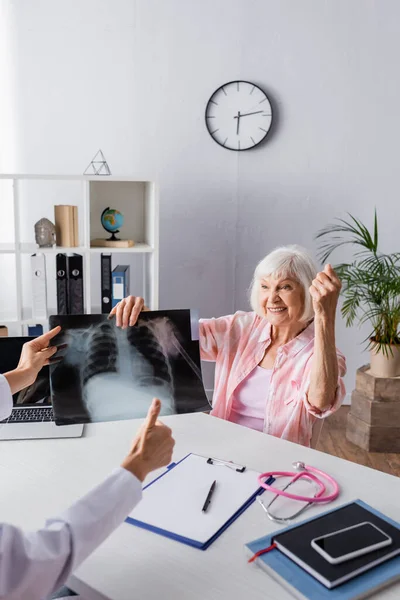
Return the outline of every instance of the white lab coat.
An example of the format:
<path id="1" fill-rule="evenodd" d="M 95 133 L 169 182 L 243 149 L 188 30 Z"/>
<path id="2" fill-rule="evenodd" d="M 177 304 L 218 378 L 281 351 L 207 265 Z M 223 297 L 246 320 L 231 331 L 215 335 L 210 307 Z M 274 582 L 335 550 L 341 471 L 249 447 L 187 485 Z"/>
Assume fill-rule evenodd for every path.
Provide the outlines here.
<path id="1" fill-rule="evenodd" d="M 141 498 L 141 482 L 124 468 L 118 468 L 103 482 L 59 516 L 48 520 L 42 529 L 34 532 L 25 533 L 15 526 L 0 523 L 0 599 L 13 600 L 40 600 L 58 590 L 72 573 L 125 519 Z M 0 420 L 8 417 L 12 407 L 12 396 L 6 379 L 0 375 Z"/>

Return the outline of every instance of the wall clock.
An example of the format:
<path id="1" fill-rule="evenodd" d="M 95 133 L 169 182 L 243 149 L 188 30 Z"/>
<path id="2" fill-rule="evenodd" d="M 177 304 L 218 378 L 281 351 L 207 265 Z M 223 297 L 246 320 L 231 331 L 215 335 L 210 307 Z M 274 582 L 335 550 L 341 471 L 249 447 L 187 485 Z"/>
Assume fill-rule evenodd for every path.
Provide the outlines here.
<path id="1" fill-rule="evenodd" d="M 270 102 L 266 94 L 258 85 L 245 81 L 231 81 L 218 88 L 212 95 L 207 104 L 205 116 L 207 129 L 211 136 L 219 145 L 230 150 L 241 151 L 253 148 L 261 143 L 267 135 L 271 127 L 272 121 L 272 110 Z"/>

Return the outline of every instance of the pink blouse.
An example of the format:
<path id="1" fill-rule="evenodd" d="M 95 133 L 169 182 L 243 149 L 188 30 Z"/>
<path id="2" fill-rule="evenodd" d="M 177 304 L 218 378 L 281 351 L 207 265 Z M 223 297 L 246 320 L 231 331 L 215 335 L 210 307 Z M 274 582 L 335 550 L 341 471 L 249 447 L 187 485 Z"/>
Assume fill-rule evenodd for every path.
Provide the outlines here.
<path id="1" fill-rule="evenodd" d="M 232 408 L 229 417 L 230 421 L 259 431 L 263 431 L 264 425 L 264 418 L 272 370 L 267 370 L 257 365 L 238 386 L 233 395 Z"/>
<path id="2" fill-rule="evenodd" d="M 345 395 L 345 387 L 342 379 L 346 372 L 345 357 L 337 350 L 339 374 L 335 399 L 332 405 L 322 413 L 308 402 L 307 393 L 309 388 L 314 348 L 314 326 L 312 322 L 303 332 L 278 350 L 271 377 L 267 401 L 266 400 L 263 432 L 309 447 L 314 419 L 327 417 L 341 405 Z M 260 362 L 271 342 L 271 326 L 269 322 L 255 313 L 238 311 L 235 314 L 214 319 L 200 319 L 200 340 L 201 356 L 203 360 L 216 362 L 212 415 L 229 420 L 235 392 L 239 385 Z"/>

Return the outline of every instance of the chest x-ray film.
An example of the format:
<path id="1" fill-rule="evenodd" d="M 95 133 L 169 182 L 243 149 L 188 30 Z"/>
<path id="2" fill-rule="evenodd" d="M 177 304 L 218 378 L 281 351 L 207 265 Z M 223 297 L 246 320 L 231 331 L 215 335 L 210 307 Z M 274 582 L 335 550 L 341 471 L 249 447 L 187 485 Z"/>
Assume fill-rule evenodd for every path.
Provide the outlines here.
<path id="1" fill-rule="evenodd" d="M 162 401 L 161 415 L 200 411 L 209 409 L 201 375 L 199 341 L 193 340 L 190 310 L 172 310 L 168 311 L 142 312 L 135 326 L 122 329 L 117 327 L 114 319 L 108 320 L 106 315 L 59 315 L 50 317 L 50 328 L 61 325 L 62 331 L 53 341 L 54 345 L 67 344 L 67 348 L 60 352 L 62 360 L 50 368 L 51 391 L 56 424 L 84 423 L 145 417 L 154 396 Z"/>

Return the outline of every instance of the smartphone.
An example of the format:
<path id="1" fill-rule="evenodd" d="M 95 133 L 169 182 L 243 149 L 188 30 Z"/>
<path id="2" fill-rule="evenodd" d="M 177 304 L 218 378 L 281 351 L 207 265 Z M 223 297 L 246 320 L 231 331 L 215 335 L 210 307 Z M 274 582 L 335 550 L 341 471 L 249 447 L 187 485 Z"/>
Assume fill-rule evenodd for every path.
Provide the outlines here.
<path id="1" fill-rule="evenodd" d="M 311 542 L 311 546 L 329 562 L 332 564 L 338 564 L 392 544 L 392 538 L 376 526 L 370 522 L 363 522 L 356 525 L 342 529 L 327 535 L 315 538 Z"/>

